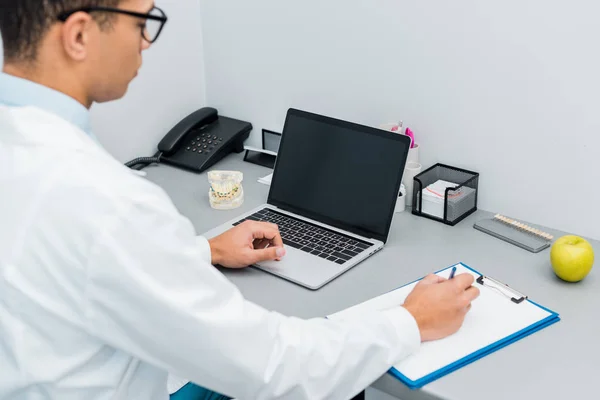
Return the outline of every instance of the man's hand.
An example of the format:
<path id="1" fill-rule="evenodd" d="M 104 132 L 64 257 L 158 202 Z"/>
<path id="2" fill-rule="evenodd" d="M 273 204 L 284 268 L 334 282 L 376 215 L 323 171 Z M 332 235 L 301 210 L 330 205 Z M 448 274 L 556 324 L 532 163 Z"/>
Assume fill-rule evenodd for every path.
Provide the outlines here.
<path id="1" fill-rule="evenodd" d="M 285 255 L 285 251 L 280 233 L 277 225 L 264 222 L 250 221 L 246 221 L 241 224 L 216 237 L 209 240 L 211 251 L 212 263 L 231 268 L 242 268 L 261 261 L 272 260 L 279 260 Z"/>
<path id="2" fill-rule="evenodd" d="M 472 286 L 474 279 L 471 274 L 460 274 L 449 280 L 436 275 L 429 275 L 420 281 L 406 299 L 403 306 L 411 313 L 417 322 L 421 335 L 421 341 L 437 340 L 455 333 L 462 326 L 466 313 L 471 309 L 471 302 L 479 296 L 479 289 Z"/>

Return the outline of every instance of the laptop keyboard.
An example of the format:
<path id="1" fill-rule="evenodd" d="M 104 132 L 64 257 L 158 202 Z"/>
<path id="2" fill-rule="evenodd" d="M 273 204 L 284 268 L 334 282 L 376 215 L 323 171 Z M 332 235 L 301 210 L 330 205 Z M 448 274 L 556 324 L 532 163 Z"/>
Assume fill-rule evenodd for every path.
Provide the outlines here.
<path id="1" fill-rule="evenodd" d="M 352 258 L 368 249 L 372 244 L 351 237 L 272 210 L 265 208 L 233 224 L 238 225 L 246 220 L 262 221 L 274 223 L 278 225 L 284 244 L 338 264 L 343 264 Z"/>

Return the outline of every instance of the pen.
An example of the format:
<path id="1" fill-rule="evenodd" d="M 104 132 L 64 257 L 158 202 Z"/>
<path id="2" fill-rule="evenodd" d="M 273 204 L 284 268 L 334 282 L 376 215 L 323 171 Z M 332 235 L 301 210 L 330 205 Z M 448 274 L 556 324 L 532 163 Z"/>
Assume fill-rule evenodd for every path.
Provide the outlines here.
<path id="1" fill-rule="evenodd" d="M 454 266 L 451 271 L 449 278 L 450 279 L 452 279 L 454 276 L 457 269 L 456 266 Z"/>

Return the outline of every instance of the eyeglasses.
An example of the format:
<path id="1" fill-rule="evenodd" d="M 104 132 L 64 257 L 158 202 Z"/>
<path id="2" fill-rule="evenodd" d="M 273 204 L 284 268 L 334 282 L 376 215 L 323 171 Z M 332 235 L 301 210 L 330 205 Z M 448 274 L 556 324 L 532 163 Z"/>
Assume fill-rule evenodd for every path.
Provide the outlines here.
<path id="1" fill-rule="evenodd" d="M 141 33 L 143 38 L 150 43 L 154 43 L 158 38 L 167 20 L 167 16 L 162 9 L 155 7 L 146 14 L 129 11 L 116 8 L 104 7 L 85 7 L 82 8 L 62 13 L 57 17 L 60 21 L 64 22 L 72 15 L 78 12 L 83 12 L 87 13 L 94 12 L 103 12 L 118 13 L 146 20 L 141 27 Z"/>

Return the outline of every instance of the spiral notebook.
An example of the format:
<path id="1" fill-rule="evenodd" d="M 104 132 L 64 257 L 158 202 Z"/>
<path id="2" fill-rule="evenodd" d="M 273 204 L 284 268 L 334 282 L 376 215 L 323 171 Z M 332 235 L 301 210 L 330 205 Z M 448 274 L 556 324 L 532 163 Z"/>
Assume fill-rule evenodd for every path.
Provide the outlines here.
<path id="1" fill-rule="evenodd" d="M 466 317 L 463 325 L 458 332 L 444 339 L 423 343 L 418 351 L 390 369 L 390 373 L 412 389 L 419 388 L 485 356 L 552 324 L 560 320 L 558 314 L 529 300 L 527 296 L 492 278 L 483 275 L 463 263 L 458 263 L 456 274 L 471 273 L 476 279 L 475 284 L 480 290 L 480 296 L 472 303 L 472 307 Z M 353 318 L 369 311 L 390 308 L 402 304 L 417 282 L 416 281 L 392 291 L 334 314 L 327 316 L 331 319 Z M 436 273 L 441 276 L 448 277 L 452 266 Z"/>

